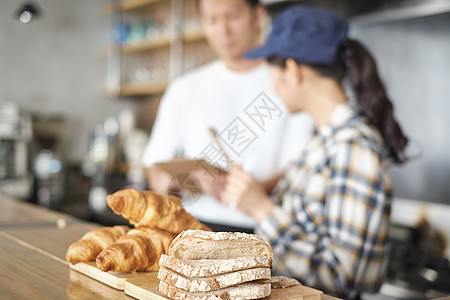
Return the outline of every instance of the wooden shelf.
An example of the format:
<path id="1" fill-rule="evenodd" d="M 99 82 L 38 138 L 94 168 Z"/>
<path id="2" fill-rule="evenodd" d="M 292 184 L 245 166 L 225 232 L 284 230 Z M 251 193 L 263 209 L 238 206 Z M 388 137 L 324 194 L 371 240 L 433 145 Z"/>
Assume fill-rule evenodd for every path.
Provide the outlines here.
<path id="1" fill-rule="evenodd" d="M 173 37 L 163 37 L 155 41 L 145 40 L 141 42 L 137 43 L 133 43 L 125 44 L 121 46 L 120 50 L 122 54 L 130 53 L 143 52 L 155 49 L 167 47 L 176 39 Z M 194 31 L 187 31 L 183 33 L 182 38 L 184 42 L 192 42 L 204 40 L 205 36 L 202 30 L 196 30 Z M 112 53 L 112 45 L 107 51 L 107 53 Z"/>
<path id="2" fill-rule="evenodd" d="M 135 9 L 144 7 L 154 3 L 162 2 L 165 1 L 169 1 L 167 0 L 120 0 L 118 4 L 117 10 L 123 11 L 127 11 Z"/>
<path id="3" fill-rule="evenodd" d="M 158 83 L 147 82 L 143 83 L 122 83 L 119 95 L 122 96 L 133 96 L 154 95 L 158 95 L 162 94 L 165 90 L 167 86 L 167 83 Z"/>
<path id="4" fill-rule="evenodd" d="M 155 41 L 147 40 L 137 43 L 132 43 L 126 44 L 121 46 L 121 53 L 129 53 L 142 52 L 154 49 L 166 47 L 170 46 L 170 45 L 174 39 L 175 38 L 169 37 L 163 37 Z"/>
<path id="5" fill-rule="evenodd" d="M 183 72 L 182 68 L 184 64 L 183 60 L 190 55 L 189 52 L 198 52 L 204 44 L 201 42 L 206 40 L 205 34 L 201 28 L 197 28 L 197 24 L 191 23 L 186 29 L 180 31 L 178 27 L 175 28 L 176 32 L 161 31 L 161 35 L 158 39 L 154 40 L 143 39 L 138 41 L 133 41 L 123 44 L 110 44 L 105 50 L 111 72 L 110 76 L 114 79 L 114 83 L 110 86 L 105 88 L 106 94 L 112 97 L 127 97 L 151 95 L 161 95 L 167 87 L 167 83 L 143 82 L 133 83 L 121 82 L 122 72 L 128 68 L 134 62 L 141 61 L 146 57 L 162 57 L 168 62 L 162 61 L 162 66 L 169 74 L 171 79 Z M 105 12 L 114 14 L 113 22 L 120 22 L 120 20 L 124 20 L 129 23 L 134 23 L 130 20 L 142 20 L 146 17 L 151 16 L 156 19 L 162 24 L 168 20 L 174 19 L 184 21 L 199 18 L 194 14 L 185 17 L 183 7 L 183 0 L 119 0 L 105 8 Z M 185 46 L 187 50 L 183 50 Z"/>
<path id="6" fill-rule="evenodd" d="M 186 42 L 192 42 L 204 40 L 206 38 L 204 33 L 203 30 L 199 29 L 197 30 L 185 31 L 182 35 L 183 41 Z"/>

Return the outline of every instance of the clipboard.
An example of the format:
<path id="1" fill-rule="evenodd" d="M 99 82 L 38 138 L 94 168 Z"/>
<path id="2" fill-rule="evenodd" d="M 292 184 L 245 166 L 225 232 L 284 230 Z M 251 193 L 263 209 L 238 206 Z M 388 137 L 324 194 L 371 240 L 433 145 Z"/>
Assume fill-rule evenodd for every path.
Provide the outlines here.
<path id="1" fill-rule="evenodd" d="M 217 175 L 222 175 L 227 173 L 227 171 L 223 169 L 213 165 L 209 164 L 206 160 L 202 159 L 174 159 L 174 160 L 162 162 L 155 163 L 154 166 L 160 168 L 164 170 L 173 177 L 177 176 L 184 173 L 191 173 L 195 171 L 202 170 L 206 172 L 211 172 Z"/>
<path id="2" fill-rule="evenodd" d="M 173 159 L 175 160 L 155 163 L 154 166 L 163 170 L 169 174 L 172 178 L 171 182 L 168 185 L 174 188 L 169 188 L 168 192 L 176 195 L 183 199 L 183 203 L 191 202 L 195 203 L 199 196 L 204 193 L 201 182 L 192 172 L 203 171 L 207 178 L 211 178 L 211 182 L 215 182 L 217 176 L 222 176 L 228 173 L 226 170 L 210 164 L 205 159 Z"/>

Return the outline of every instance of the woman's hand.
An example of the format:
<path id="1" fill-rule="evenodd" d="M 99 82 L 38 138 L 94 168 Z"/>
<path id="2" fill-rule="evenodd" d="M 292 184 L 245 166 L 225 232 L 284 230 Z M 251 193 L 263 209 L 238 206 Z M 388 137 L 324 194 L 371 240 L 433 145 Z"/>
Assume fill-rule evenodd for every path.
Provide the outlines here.
<path id="1" fill-rule="evenodd" d="M 241 166 L 235 164 L 232 165 L 227 177 L 225 187 L 221 196 L 221 201 L 225 204 L 229 206 L 235 207 L 241 211 L 253 217 L 260 222 L 266 219 L 273 209 L 274 205 L 267 194 L 263 185 L 259 183 L 249 174 L 244 171 Z"/>

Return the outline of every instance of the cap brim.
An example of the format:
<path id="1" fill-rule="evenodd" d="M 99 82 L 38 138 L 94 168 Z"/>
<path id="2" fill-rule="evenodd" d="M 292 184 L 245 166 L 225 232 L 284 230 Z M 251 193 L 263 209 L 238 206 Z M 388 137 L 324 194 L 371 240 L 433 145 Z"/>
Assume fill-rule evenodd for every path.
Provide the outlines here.
<path id="1" fill-rule="evenodd" d="M 253 49 L 245 53 L 245 58 L 250 59 L 255 59 L 268 58 L 272 56 L 273 56 L 273 52 L 266 44 L 259 47 Z"/>

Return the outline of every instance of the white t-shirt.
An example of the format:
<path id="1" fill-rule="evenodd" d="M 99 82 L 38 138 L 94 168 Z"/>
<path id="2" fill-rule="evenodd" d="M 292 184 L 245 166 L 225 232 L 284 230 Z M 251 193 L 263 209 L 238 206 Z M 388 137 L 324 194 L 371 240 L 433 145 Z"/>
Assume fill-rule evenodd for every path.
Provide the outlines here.
<path id="1" fill-rule="evenodd" d="M 311 119 L 306 114 L 289 115 L 284 105 L 275 95 L 272 89 L 267 64 L 262 64 L 246 72 L 237 72 L 227 69 L 223 62 L 217 60 L 188 73 L 173 81 L 169 86 L 162 99 L 151 135 L 143 157 L 143 164 L 148 167 L 157 162 L 171 160 L 176 154 L 188 158 L 203 158 L 210 163 L 227 168 L 225 160 L 220 156 L 208 130 L 209 126 L 216 130 L 232 161 L 239 163 L 258 180 L 268 179 L 284 169 L 289 162 L 298 158 L 304 145 L 311 135 L 313 127 Z M 205 195 L 193 204 L 185 207 L 187 211 L 202 221 L 219 224 L 248 228 L 252 228 L 255 223 L 253 219 L 220 203 L 212 197 Z"/>

